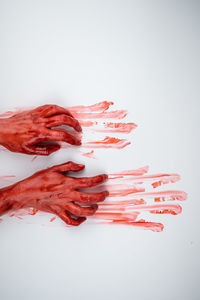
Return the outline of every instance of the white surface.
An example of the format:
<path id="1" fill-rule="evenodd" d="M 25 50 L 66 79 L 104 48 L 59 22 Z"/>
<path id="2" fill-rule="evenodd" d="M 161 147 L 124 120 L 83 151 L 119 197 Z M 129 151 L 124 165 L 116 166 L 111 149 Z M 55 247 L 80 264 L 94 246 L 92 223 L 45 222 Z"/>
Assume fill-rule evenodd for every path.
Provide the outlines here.
<path id="1" fill-rule="evenodd" d="M 0 0 L 0 38 L 1 42 L 0 55 L 0 110 L 4 111 L 17 106 L 35 106 L 46 103 L 53 103 L 64 105 L 92 104 L 103 100 L 115 101 L 117 108 L 126 108 L 131 112 L 130 119 L 139 125 L 133 136 L 133 145 L 123 151 L 115 151 L 115 157 L 105 150 L 100 160 L 93 161 L 63 150 L 47 158 L 41 158 L 32 163 L 29 156 L 0 152 L 0 175 L 15 174 L 19 180 L 44 167 L 72 159 L 76 161 L 85 161 L 87 165 L 87 174 L 92 175 L 101 171 L 120 170 L 140 167 L 149 164 L 151 173 L 164 172 L 176 172 L 181 174 L 183 180 L 173 187 L 188 192 L 189 198 L 183 205 L 183 213 L 178 216 L 163 216 L 163 221 L 166 226 L 163 233 L 155 233 L 131 228 L 108 226 L 83 226 L 69 229 L 61 226 L 41 226 L 42 220 L 37 224 L 27 224 L 10 219 L 0 224 L 0 296 L 1 300 L 64 299 L 112 299 L 165 300 L 182 299 L 199 300 L 199 224 L 199 134 L 198 129 L 199 121 L 199 1 L 197 1 L 73 1 L 46 1 L 42 0 L 26 1 Z"/>

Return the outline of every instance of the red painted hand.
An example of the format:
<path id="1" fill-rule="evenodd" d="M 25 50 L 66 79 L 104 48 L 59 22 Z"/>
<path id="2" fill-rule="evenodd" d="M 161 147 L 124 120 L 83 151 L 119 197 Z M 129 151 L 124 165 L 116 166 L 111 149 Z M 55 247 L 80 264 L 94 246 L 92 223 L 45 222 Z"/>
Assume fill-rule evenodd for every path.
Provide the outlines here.
<path id="1" fill-rule="evenodd" d="M 61 107 L 54 105 L 45 105 L 32 110 L 26 111 L 15 115 L 9 118 L 4 119 L 0 119 L 0 144 L 8 149 L 13 152 L 17 152 L 34 155 L 48 155 L 60 148 L 60 146 L 57 142 L 66 142 L 73 145 L 80 145 L 81 141 L 76 137 L 65 130 L 61 129 L 50 129 L 53 127 L 62 125 L 66 125 L 71 127 L 77 131 L 77 132 L 81 132 L 81 127 L 78 121 L 73 117 L 69 111 Z"/>
<path id="2" fill-rule="evenodd" d="M 6 188 L 0 190 L 0 216 L 10 210 L 17 210 L 21 208 L 32 207 L 42 211 L 52 213 L 57 215 L 68 224 L 77 226 L 86 220 L 86 216 L 94 215 L 98 207 L 97 203 L 105 200 L 108 193 L 107 191 L 96 193 L 84 193 L 77 190 L 96 186 L 106 181 L 108 176 L 106 174 L 85 178 L 77 178 L 66 176 L 66 173 L 71 171 L 76 172 L 84 169 L 84 165 L 78 164 L 72 162 L 68 162 L 63 164 L 51 167 L 47 169 L 38 172 L 26 179 Z"/>

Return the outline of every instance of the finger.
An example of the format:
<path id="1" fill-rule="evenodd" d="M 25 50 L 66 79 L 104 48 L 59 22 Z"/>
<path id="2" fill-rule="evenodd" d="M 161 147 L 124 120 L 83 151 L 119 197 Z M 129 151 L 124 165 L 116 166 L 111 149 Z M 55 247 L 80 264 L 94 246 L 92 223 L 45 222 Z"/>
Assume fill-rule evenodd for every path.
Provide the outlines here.
<path id="1" fill-rule="evenodd" d="M 42 155 L 47 156 L 54 152 L 58 151 L 60 149 L 60 145 L 58 144 L 50 144 L 48 145 L 27 145 L 29 146 L 24 145 L 23 148 L 25 150 L 26 154 L 35 155 Z"/>
<path id="2" fill-rule="evenodd" d="M 53 129 L 55 130 L 50 129 L 45 137 L 52 141 L 60 141 L 68 143 L 72 145 L 81 145 L 81 140 L 76 137 L 68 133 L 64 130 L 60 129 Z"/>
<path id="3" fill-rule="evenodd" d="M 74 226 L 78 226 L 86 220 L 86 218 L 84 217 L 79 217 L 75 219 L 73 218 L 72 217 L 69 212 L 65 211 L 60 211 L 56 213 L 66 224 Z"/>
<path id="4" fill-rule="evenodd" d="M 86 216 L 90 216 L 94 215 L 97 209 L 98 209 L 98 205 L 96 204 L 91 205 L 93 206 L 87 207 L 81 207 L 80 205 L 70 202 L 72 203 L 67 203 L 65 206 L 66 210 L 73 214 L 74 215 L 79 216 L 77 217 Z"/>
<path id="5" fill-rule="evenodd" d="M 70 111 L 62 107 L 55 105 L 51 105 L 52 104 L 48 105 L 45 105 L 41 107 L 39 107 L 40 110 L 43 117 L 49 117 L 61 114 L 63 114 L 73 117 L 73 116 L 70 112 Z"/>
<path id="6" fill-rule="evenodd" d="M 68 171 L 77 172 L 83 170 L 85 167 L 86 166 L 82 164 L 78 164 L 70 161 L 69 162 L 55 166 L 52 168 L 56 171 L 61 172 L 70 172 Z"/>
<path id="7" fill-rule="evenodd" d="M 70 116 L 64 115 L 66 114 L 61 114 L 56 116 L 50 117 L 44 120 L 47 120 L 47 128 L 58 126 L 65 125 L 72 127 L 77 131 L 80 132 L 82 131 L 82 129 L 78 121 L 74 118 Z"/>
<path id="8" fill-rule="evenodd" d="M 104 201 L 107 196 L 108 196 L 108 192 L 106 191 L 101 192 L 97 193 L 83 193 L 75 191 L 73 191 L 72 194 L 72 198 L 77 202 L 90 205 L 93 204 Z"/>
<path id="9" fill-rule="evenodd" d="M 102 175 L 98 175 L 93 177 L 75 178 L 75 183 L 76 189 L 86 188 L 93 187 L 97 185 L 99 185 L 105 182 L 108 178 L 109 177 L 105 174 L 100 174 Z"/>

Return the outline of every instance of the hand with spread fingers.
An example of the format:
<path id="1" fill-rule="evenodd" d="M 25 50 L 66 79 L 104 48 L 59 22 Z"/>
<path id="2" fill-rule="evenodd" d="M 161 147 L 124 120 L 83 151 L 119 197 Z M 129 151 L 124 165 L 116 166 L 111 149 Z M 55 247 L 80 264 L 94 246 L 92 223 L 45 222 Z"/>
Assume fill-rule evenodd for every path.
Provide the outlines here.
<path id="1" fill-rule="evenodd" d="M 11 210 L 17 210 L 23 208 L 31 207 L 43 211 L 55 214 L 61 218 L 67 224 L 76 226 L 85 221 L 87 216 L 91 216 L 95 213 L 98 207 L 97 203 L 104 201 L 109 192 L 105 191 L 96 193 L 87 193 L 79 191 L 81 189 L 94 187 L 105 182 L 108 176 L 104 174 L 91 177 L 76 178 L 67 175 L 68 172 L 74 172 L 81 171 L 85 166 L 81 164 L 77 164 L 72 162 L 68 162 L 63 164 L 51 167 L 36 173 L 30 177 L 13 185 L 0 190 L 0 215 L 1 215 Z"/>
<path id="2" fill-rule="evenodd" d="M 65 142 L 74 145 L 81 145 L 80 137 L 79 139 L 76 134 L 72 134 L 63 129 L 51 129 L 54 127 L 64 125 L 72 127 L 77 132 L 81 133 L 81 127 L 79 123 L 68 110 L 56 105 L 44 105 L 32 110 L 22 112 L 8 118 L 0 119 L 0 144 L 12 152 L 16 152 L 33 155 L 48 155 L 60 149 L 60 146 L 58 142 Z"/>

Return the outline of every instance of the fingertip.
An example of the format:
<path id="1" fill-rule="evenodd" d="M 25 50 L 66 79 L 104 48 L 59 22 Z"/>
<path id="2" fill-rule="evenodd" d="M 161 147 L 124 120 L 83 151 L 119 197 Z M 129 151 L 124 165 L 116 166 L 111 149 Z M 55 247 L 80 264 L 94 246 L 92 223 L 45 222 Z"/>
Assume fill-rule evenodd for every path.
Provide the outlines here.
<path id="1" fill-rule="evenodd" d="M 81 132 L 82 132 L 82 128 L 80 124 L 78 123 L 76 127 L 76 131 Z"/>

